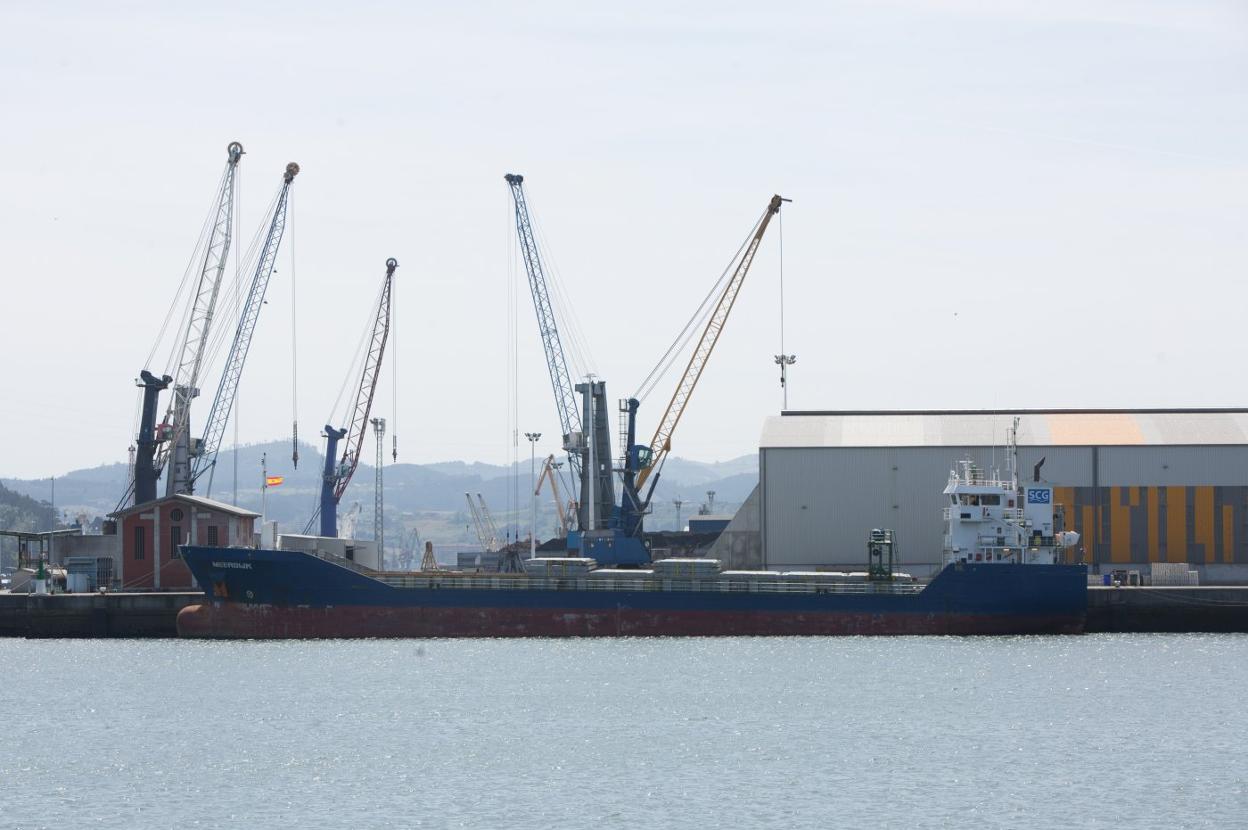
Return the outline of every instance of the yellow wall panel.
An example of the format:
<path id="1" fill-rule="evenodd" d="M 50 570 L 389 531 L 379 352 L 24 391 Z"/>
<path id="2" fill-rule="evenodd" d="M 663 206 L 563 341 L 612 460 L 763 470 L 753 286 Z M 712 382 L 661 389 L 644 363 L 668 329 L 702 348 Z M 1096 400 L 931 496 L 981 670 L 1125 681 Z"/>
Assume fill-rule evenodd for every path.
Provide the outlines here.
<path id="1" fill-rule="evenodd" d="M 1068 530 L 1077 529 L 1075 526 L 1078 520 L 1075 510 L 1074 487 L 1053 487 L 1053 497 L 1055 504 L 1060 505 L 1064 508 L 1064 513 L 1066 525 L 1063 529 Z"/>
<path id="2" fill-rule="evenodd" d="M 1167 490 L 1167 529 L 1166 538 L 1168 562 L 1187 562 L 1186 539 L 1186 487 L 1170 486 Z"/>
<path id="3" fill-rule="evenodd" d="M 1109 490 L 1110 534 L 1111 560 L 1116 563 L 1125 563 L 1131 561 L 1130 548 L 1131 544 L 1130 527 L 1130 506 L 1122 504 L 1123 498 L 1122 488 L 1112 486 Z"/>
<path id="4" fill-rule="evenodd" d="M 1195 491 L 1195 540 L 1204 546 L 1204 562 L 1209 563 L 1215 561 L 1214 492 L 1214 488 L 1210 486 L 1198 486 Z"/>
<path id="5" fill-rule="evenodd" d="M 1224 505 L 1222 510 L 1223 532 L 1223 546 L 1222 553 L 1224 562 L 1231 563 L 1234 561 L 1234 531 L 1233 518 L 1234 514 L 1233 507 L 1229 505 Z"/>

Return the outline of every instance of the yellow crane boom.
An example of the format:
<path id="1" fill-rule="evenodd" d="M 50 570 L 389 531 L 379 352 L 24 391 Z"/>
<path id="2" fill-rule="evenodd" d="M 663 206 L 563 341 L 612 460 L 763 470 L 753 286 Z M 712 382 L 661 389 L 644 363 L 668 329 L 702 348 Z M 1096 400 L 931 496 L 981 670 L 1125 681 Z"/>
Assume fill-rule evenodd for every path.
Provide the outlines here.
<path id="1" fill-rule="evenodd" d="M 779 212 L 782 202 L 791 201 L 774 194 L 744 251 L 735 270 L 719 298 L 651 442 L 649 459 L 638 475 L 636 487 L 639 491 L 652 472 L 660 466 L 671 447 L 671 437 L 676 428 L 728 318 L 745 277 L 772 217 Z"/>
<path id="2" fill-rule="evenodd" d="M 558 519 L 558 536 L 566 536 L 568 531 L 567 514 L 559 492 L 558 478 L 555 472 L 555 468 L 559 462 L 555 462 L 553 453 L 546 459 L 541 473 L 538 478 L 534 495 L 540 496 L 544 482 L 549 479 L 553 499 Z M 568 512 L 574 512 L 576 503 L 573 501 L 568 504 Z"/>

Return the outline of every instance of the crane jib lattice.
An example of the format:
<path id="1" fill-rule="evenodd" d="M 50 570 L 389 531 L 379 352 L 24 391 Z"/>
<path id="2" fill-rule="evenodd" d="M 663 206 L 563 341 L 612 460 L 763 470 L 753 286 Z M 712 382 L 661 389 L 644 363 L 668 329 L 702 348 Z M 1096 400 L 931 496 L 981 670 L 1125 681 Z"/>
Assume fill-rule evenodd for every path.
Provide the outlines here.
<path id="1" fill-rule="evenodd" d="M 334 499 L 340 500 L 358 466 L 363 443 L 390 328 L 393 276 L 398 264 L 394 257 L 386 261 L 386 274 L 375 317 L 368 353 L 365 360 L 351 422 L 348 428 L 338 476 L 334 486 Z"/>
<path id="2" fill-rule="evenodd" d="M 209 472 L 209 491 L 217 453 L 231 413 L 252 337 L 276 261 L 277 254 L 286 224 L 289 188 L 299 170 L 299 164 L 287 164 L 281 189 L 238 325 L 205 429 L 202 453 L 196 457 L 190 479 L 193 484 L 205 472 Z"/>
<path id="3" fill-rule="evenodd" d="M 221 284 L 231 245 L 235 202 L 237 166 L 244 152 L 240 142 L 231 142 L 227 148 L 227 164 L 218 188 L 213 217 L 205 246 L 199 278 L 183 335 L 172 386 L 174 397 L 165 421 L 171 425 L 170 433 L 164 437 L 154 466 L 158 477 L 189 427 L 189 401 L 198 394 L 197 386 Z M 177 479 L 183 487 L 189 470 L 180 469 L 171 473 L 171 479 Z M 185 467 L 189 459 L 181 457 L 174 460 Z"/>
<path id="4" fill-rule="evenodd" d="M 721 295 L 684 372 L 650 444 L 650 462 L 638 475 L 636 486 L 639 490 L 652 472 L 660 466 L 671 446 L 671 438 L 725 324 L 754 257 L 772 217 L 779 212 L 783 198 L 776 194 L 771 200 L 739 262 L 736 269 Z"/>
<path id="5" fill-rule="evenodd" d="M 525 264 L 541 337 L 566 449 L 569 453 L 569 463 L 574 476 L 579 479 L 580 467 L 580 452 L 573 451 L 568 442 L 572 435 L 581 431 L 580 405 L 570 375 L 546 281 L 523 189 L 523 175 L 507 174 L 505 178 L 511 190 L 515 206 L 516 228 Z"/>

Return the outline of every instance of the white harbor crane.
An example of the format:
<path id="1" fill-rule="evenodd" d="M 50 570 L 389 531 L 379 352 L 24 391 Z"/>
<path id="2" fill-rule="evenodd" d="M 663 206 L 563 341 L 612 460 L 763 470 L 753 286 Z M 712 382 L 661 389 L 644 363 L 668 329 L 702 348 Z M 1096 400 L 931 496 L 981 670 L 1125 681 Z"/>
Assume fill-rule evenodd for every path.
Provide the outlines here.
<path id="1" fill-rule="evenodd" d="M 200 451 L 199 443 L 190 440 L 190 419 L 191 401 L 200 394 L 198 383 L 222 281 L 232 243 L 236 197 L 236 176 L 238 164 L 244 152 L 240 142 L 231 142 L 227 148 L 227 164 L 218 191 L 216 206 L 204 248 L 199 277 L 182 335 L 180 353 L 172 383 L 173 396 L 157 437 L 159 448 L 154 466 L 158 477 L 167 464 L 166 495 L 190 492 L 190 465 L 192 456 Z"/>
<path id="2" fill-rule="evenodd" d="M 499 546 L 496 532 L 491 532 L 481 509 L 469 493 L 464 493 L 475 532 L 484 553 L 493 553 L 497 551 Z M 483 498 L 480 503 L 483 507 Z"/>
<path id="3" fill-rule="evenodd" d="M 198 384 L 224 270 L 232 242 L 237 200 L 236 183 L 238 164 L 244 151 L 241 143 L 234 141 L 227 146 L 227 162 L 213 200 L 213 206 L 190 261 L 199 264 L 198 273 L 178 336 L 175 358 L 170 358 L 174 375 L 156 376 L 144 369 L 137 385 L 144 389 L 142 414 L 136 443 L 133 448 L 132 477 L 118 506 L 123 507 L 134 493 L 134 504 L 155 500 L 157 481 L 173 456 L 172 470 L 167 480 L 167 493 L 186 492 L 189 460 L 193 447 L 189 435 L 190 401 L 199 394 Z M 150 365 L 191 273 L 189 265 L 148 361 Z M 160 427 L 155 424 L 159 393 L 171 385 L 174 389 L 174 397 Z"/>
<path id="4" fill-rule="evenodd" d="M 477 499 L 483 524 L 491 540 L 493 540 L 493 550 L 498 550 L 500 546 L 501 535 L 499 531 L 496 523 L 482 495 L 478 492 Z"/>

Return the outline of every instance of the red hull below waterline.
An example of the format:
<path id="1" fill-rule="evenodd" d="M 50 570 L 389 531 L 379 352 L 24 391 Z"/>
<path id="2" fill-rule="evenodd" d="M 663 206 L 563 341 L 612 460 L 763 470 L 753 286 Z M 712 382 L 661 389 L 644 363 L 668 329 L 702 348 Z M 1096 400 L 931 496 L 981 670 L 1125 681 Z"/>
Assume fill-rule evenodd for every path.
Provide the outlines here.
<path id="1" fill-rule="evenodd" d="M 292 607 L 237 603 L 206 603 L 185 607 L 176 618 L 179 636 L 197 638 L 442 638 L 471 637 L 742 636 L 917 635 L 1079 634 L 1083 629 L 1083 617 L 1019 616 L 898 613 L 887 614 L 853 613 L 792 614 L 779 612 L 643 611 L 627 609 L 605 612 L 572 609 L 381 607 L 372 606 Z"/>

